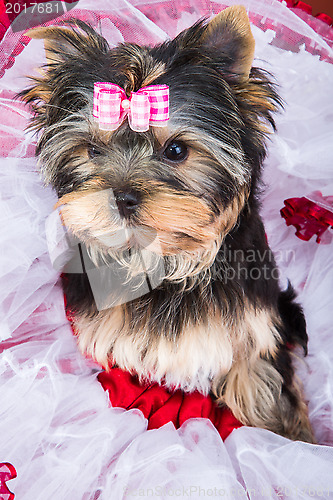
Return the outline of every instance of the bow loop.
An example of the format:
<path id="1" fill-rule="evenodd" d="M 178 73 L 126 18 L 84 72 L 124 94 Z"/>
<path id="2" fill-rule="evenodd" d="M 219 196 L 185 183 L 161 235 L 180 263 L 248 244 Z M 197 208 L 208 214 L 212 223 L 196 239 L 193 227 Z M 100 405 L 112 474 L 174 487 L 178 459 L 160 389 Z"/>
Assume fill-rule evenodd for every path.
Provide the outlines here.
<path id="1" fill-rule="evenodd" d="M 128 116 L 129 125 L 131 129 L 137 132 L 143 132 L 149 130 L 150 110 L 150 104 L 148 96 L 146 92 L 141 92 L 139 91 L 131 94 L 130 105 Z"/>
<path id="2" fill-rule="evenodd" d="M 125 92 L 122 88 L 115 84 L 107 82 L 98 82 L 94 84 L 93 111 L 93 116 L 98 121 L 100 129 L 107 130 L 116 130 L 128 115 L 129 126 L 136 132 L 143 132 L 149 130 L 149 125 L 160 126 L 164 126 L 169 118 L 169 89 L 167 85 L 153 85 L 141 88 L 136 92 L 131 93 L 129 100 Z"/>

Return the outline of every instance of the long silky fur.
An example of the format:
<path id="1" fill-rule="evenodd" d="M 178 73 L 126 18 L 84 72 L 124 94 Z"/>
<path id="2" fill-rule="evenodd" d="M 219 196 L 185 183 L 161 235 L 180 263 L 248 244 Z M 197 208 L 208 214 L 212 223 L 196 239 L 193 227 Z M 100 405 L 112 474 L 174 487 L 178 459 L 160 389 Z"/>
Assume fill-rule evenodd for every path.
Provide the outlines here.
<path id="1" fill-rule="evenodd" d="M 151 232 L 156 237 L 148 248 L 146 274 L 152 276 L 162 262 L 164 272 L 162 281 L 142 296 L 98 311 L 87 273 L 64 275 L 63 286 L 80 348 L 107 368 L 114 364 L 167 386 L 212 393 L 219 404 L 228 406 L 243 423 L 266 428 L 293 439 L 313 440 L 301 389 L 294 376 L 289 345 L 299 344 L 306 350 L 307 336 L 304 318 L 291 287 L 283 293 L 279 288 L 274 258 L 268 246 L 259 212 L 260 179 L 268 132 L 275 127 L 273 115 L 282 105 L 270 75 L 257 68 L 251 68 L 254 44 L 244 7 L 231 7 L 211 21 L 202 20 L 173 39 L 153 48 L 124 43 L 111 49 L 104 38 L 82 21 L 72 20 L 59 27 L 43 28 L 30 36 L 45 39 L 48 62 L 42 72 L 20 96 L 35 112 L 30 126 L 39 134 L 37 149 L 44 177 L 56 190 L 64 223 L 78 237 L 86 251 L 89 266 L 103 267 L 115 262 L 127 270 L 126 283 L 134 283 L 141 263 L 140 249 L 127 240 L 117 244 L 108 244 L 119 230 Z M 143 133 L 132 132 L 125 121 L 114 133 L 100 131 L 92 116 L 93 84 L 99 81 L 112 82 L 124 88 L 127 95 L 148 84 L 168 84 L 170 91 L 170 120 L 167 129 L 151 129 Z M 130 222 L 122 220 L 110 207 L 113 193 L 131 188 L 140 194 L 140 206 Z M 163 155 L 165 145 L 171 140 L 180 140 L 188 146 L 189 156 L 180 165 L 170 164 Z M 257 253 L 254 261 L 242 257 L 254 248 Z M 260 279 L 251 278 L 252 269 L 260 269 Z M 97 150 L 99 154 L 93 158 L 89 152 Z M 268 278 L 263 277 L 264 269 L 268 270 Z M 147 279 L 144 272 L 140 285 Z"/>

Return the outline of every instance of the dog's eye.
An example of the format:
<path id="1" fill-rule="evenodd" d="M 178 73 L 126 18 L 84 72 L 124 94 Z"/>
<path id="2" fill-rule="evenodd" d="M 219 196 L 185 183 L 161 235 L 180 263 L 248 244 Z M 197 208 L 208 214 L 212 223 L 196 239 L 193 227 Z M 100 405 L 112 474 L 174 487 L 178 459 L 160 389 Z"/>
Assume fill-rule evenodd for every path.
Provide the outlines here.
<path id="1" fill-rule="evenodd" d="M 97 147 L 93 146 L 88 146 L 87 153 L 88 151 L 88 156 L 92 159 L 102 154 L 102 153 Z"/>
<path id="2" fill-rule="evenodd" d="M 185 160 L 187 158 L 188 154 L 188 150 L 186 146 L 183 142 L 179 141 L 174 141 L 170 143 L 169 143 L 165 150 L 164 149 L 163 156 L 166 158 L 170 161 L 175 162 L 181 162 Z"/>

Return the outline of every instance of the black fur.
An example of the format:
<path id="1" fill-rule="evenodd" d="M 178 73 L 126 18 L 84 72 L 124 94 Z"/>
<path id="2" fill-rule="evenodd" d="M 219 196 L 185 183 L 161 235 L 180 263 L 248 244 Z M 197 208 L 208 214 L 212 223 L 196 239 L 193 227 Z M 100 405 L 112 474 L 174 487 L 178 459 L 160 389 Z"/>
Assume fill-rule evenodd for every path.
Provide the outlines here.
<path id="1" fill-rule="evenodd" d="M 94 159 L 101 188 L 117 190 L 127 187 L 138 189 L 136 177 L 149 188 L 150 184 L 158 182 L 183 195 L 189 193 L 205 200 L 210 207 L 213 218 L 229 206 L 242 193 L 242 183 L 250 190 L 246 202 L 237 217 L 237 223 L 226 236 L 207 277 L 205 271 L 198 281 L 184 292 L 184 283 L 165 282 L 145 295 L 126 304 L 127 314 L 133 330 L 143 323 L 148 324 L 149 331 L 177 340 L 185 323 L 206 324 L 214 311 L 222 311 L 227 318 L 241 314 L 245 307 L 244 298 L 257 310 L 270 309 L 280 320 L 276 325 L 281 338 L 275 358 L 270 360 L 284 379 L 282 390 L 292 408 L 296 409 L 300 403 L 291 387 L 294 376 L 289 347 L 298 344 L 306 351 L 307 337 L 304 316 L 291 286 L 285 291 L 280 290 L 274 257 L 267 243 L 264 228 L 259 212 L 259 199 L 261 168 L 266 154 L 264 122 L 275 128 L 272 113 L 281 106 L 281 101 L 268 74 L 258 68 L 252 68 L 249 79 L 245 84 L 234 69 L 234 61 L 240 49 L 237 37 L 222 46 L 201 42 L 207 29 L 206 21 L 201 21 L 172 40 L 153 48 L 124 44 L 110 50 L 105 40 L 82 22 L 76 20 L 73 28 L 78 37 L 82 30 L 88 40 L 82 47 L 75 37 L 67 34 L 55 44 L 53 52 L 63 62 L 49 65 L 45 79 L 37 82 L 47 87 L 51 95 L 49 103 L 45 105 L 34 86 L 19 95 L 34 108 L 35 114 L 32 124 L 41 134 L 37 149 L 43 162 L 46 175 L 60 196 L 82 188 L 94 175 L 83 174 L 86 159 L 79 160 L 77 151 L 83 148 L 97 147 L 101 154 Z M 242 169 L 241 182 L 219 163 L 207 145 L 190 144 L 194 151 L 205 154 L 208 175 L 200 175 L 201 183 L 195 183 L 193 171 L 186 174 L 193 182 L 189 185 L 180 168 L 167 163 L 151 131 L 142 134 L 131 131 L 124 123 L 106 143 L 91 133 L 87 112 L 91 108 L 94 81 L 108 81 L 120 85 L 129 93 L 138 90 L 153 67 L 159 63 L 164 65 L 164 70 L 151 84 L 167 84 L 170 89 L 170 116 L 185 129 L 188 125 L 200 137 L 209 137 L 225 157 Z M 94 317 L 98 314 L 87 274 L 67 274 L 62 280 L 70 314 Z M 129 165 L 138 159 L 129 153 L 136 148 L 150 150 L 150 156 L 144 165 L 128 175 Z M 63 140 L 67 146 L 65 153 L 57 147 Z M 239 152 L 244 156 L 241 163 L 235 152 Z M 114 168 L 107 168 L 111 161 Z"/>

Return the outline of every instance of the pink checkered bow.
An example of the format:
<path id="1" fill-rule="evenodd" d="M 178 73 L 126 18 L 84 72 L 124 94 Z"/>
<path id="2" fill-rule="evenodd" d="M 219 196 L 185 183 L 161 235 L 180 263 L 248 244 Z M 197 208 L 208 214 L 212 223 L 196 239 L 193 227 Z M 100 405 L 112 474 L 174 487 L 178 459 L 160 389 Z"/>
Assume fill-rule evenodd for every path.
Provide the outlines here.
<path id="1" fill-rule="evenodd" d="M 153 85 L 141 88 L 136 92 L 132 92 L 130 98 L 128 99 L 124 90 L 116 84 L 105 82 L 98 82 L 94 84 L 93 115 L 98 122 L 101 129 L 106 130 L 116 130 L 127 116 L 131 130 L 138 132 L 143 132 L 149 130 L 149 125 L 160 126 L 164 126 L 169 118 L 169 87 L 166 85 Z"/>

